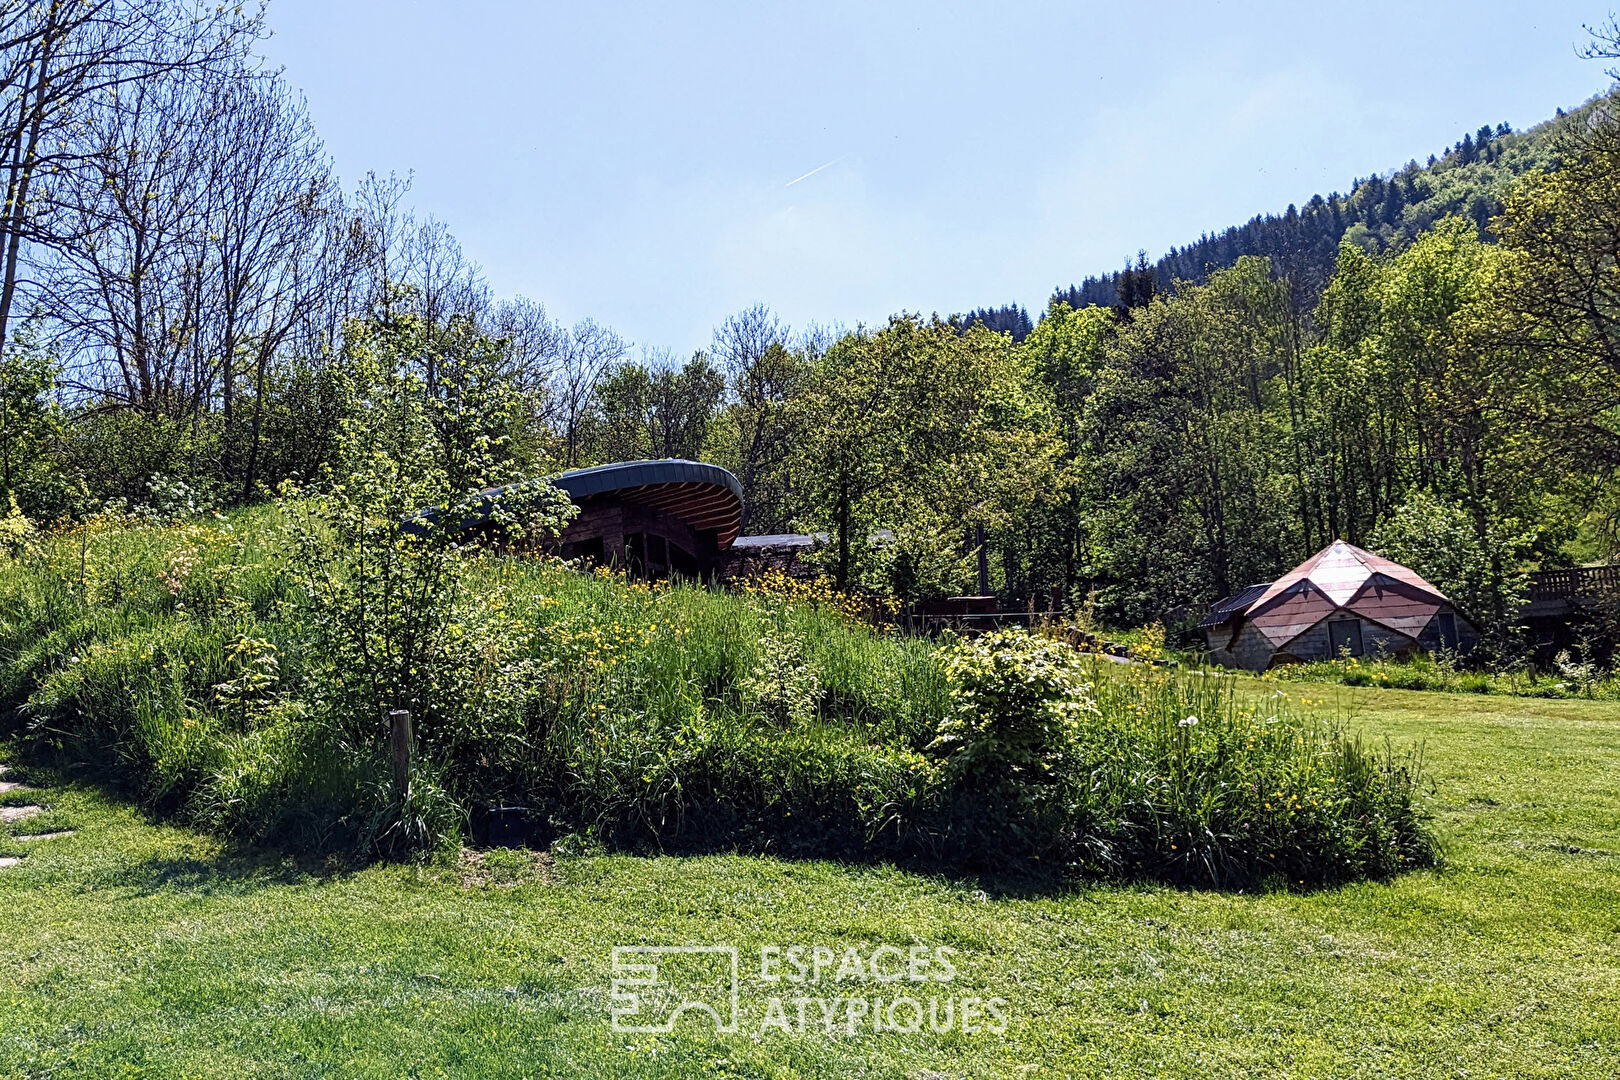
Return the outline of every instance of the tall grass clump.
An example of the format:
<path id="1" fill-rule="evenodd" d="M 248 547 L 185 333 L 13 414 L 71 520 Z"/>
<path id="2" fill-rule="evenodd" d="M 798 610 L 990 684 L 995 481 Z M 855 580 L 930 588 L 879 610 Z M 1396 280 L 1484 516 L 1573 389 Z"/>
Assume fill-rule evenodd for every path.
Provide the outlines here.
<path id="1" fill-rule="evenodd" d="M 0 556 L 0 727 L 87 766 L 157 812 L 254 838 L 272 837 L 304 849 L 364 848 L 370 820 L 377 815 L 375 778 L 386 774 L 386 765 L 372 749 L 349 746 L 311 716 L 305 667 L 309 640 L 279 540 L 284 520 L 274 507 L 165 524 L 110 511 L 36 536 L 28 549 Z"/>
<path id="2" fill-rule="evenodd" d="M 1247 885 L 1272 875 L 1287 883 L 1318 883 L 1377 877 L 1434 863 L 1433 840 L 1422 826 L 1416 797 L 1422 762 L 1418 753 L 1368 748 L 1324 718 L 1296 709 L 1280 692 L 1258 697 L 1239 692 L 1232 678 L 1213 674 L 1177 675 L 1149 667 L 1110 668 L 1095 680 L 1100 722 L 1084 727 L 1077 742 L 1075 770 L 1067 793 L 1077 861 L 1089 867 L 1180 881 Z"/>
<path id="3" fill-rule="evenodd" d="M 449 752 L 459 785 L 488 799 L 547 800 L 566 823 L 623 841 L 675 846 L 757 846 L 839 853 L 895 841 L 894 833 L 921 796 L 929 762 L 921 752 L 948 703 L 948 690 L 928 644 L 874 631 L 827 598 L 753 591 L 733 595 L 687 585 L 648 584 L 606 573 L 578 574 L 553 561 L 487 560 L 476 571 L 487 617 L 504 625 L 478 639 L 499 642 L 472 686 L 486 701 L 477 729 L 448 733 L 460 743 Z"/>
<path id="4" fill-rule="evenodd" d="M 1014 631 L 1001 631 L 951 647 L 946 664 L 957 704 L 933 748 L 945 755 L 945 775 L 954 779 L 946 815 L 951 837 L 975 849 L 1040 861 L 1060 860 L 1073 871 L 1091 875 L 1153 878 L 1184 883 L 1247 886 L 1268 880 L 1307 885 L 1384 875 L 1434 862 L 1435 850 L 1416 805 L 1419 762 L 1415 754 L 1373 753 L 1323 720 L 1293 709 L 1280 693 L 1258 699 L 1240 694 L 1229 677 L 1181 675 L 1147 665 L 1117 665 L 1082 654 L 1064 643 Z"/>

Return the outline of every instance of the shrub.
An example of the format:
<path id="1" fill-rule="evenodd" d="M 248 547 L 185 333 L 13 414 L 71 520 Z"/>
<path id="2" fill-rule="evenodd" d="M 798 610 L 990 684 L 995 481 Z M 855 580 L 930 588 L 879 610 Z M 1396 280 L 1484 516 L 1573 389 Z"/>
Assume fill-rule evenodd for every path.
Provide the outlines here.
<path id="1" fill-rule="evenodd" d="M 1143 665 L 1124 667 L 1086 658 L 1067 644 L 1004 630 L 954 647 L 946 662 L 957 702 L 934 747 L 947 753 L 947 771 L 967 781 L 945 793 L 947 830 L 969 841 L 980 859 L 994 851 L 1001 860 L 1060 861 L 1085 873 L 1226 885 L 1251 885 L 1270 877 L 1298 884 L 1384 875 L 1434 861 L 1434 845 L 1420 824 L 1416 802 L 1417 757 L 1373 756 L 1326 724 L 1293 711 L 1281 697 L 1252 701 L 1239 696 L 1232 679 L 1206 674 L 1188 677 Z"/>
<path id="2" fill-rule="evenodd" d="M 14 560 L 24 558 L 37 551 L 38 533 L 34 525 L 20 510 L 15 495 L 9 495 L 9 511 L 0 521 L 0 550 Z"/>
<path id="3" fill-rule="evenodd" d="M 1166 632 L 1162 622 L 1155 622 L 1140 629 L 1137 640 L 1128 644 L 1129 655 L 1135 659 L 1153 661 L 1163 660 L 1166 655 Z"/>
<path id="4" fill-rule="evenodd" d="M 802 645 L 793 635 L 778 627 L 767 627 L 759 643 L 759 655 L 754 667 L 738 686 L 742 699 L 771 721 L 784 726 L 805 725 L 818 709 L 821 687 L 818 675 L 806 662 Z"/>
<path id="5" fill-rule="evenodd" d="M 1045 783 L 1074 743 L 1082 718 L 1096 711 L 1080 655 L 1064 642 L 1033 636 L 1024 631 L 1007 629 L 957 643 L 946 652 L 945 670 L 952 687 L 954 706 L 930 748 L 945 758 L 951 771 L 959 776 L 988 778 L 991 782 Z"/>

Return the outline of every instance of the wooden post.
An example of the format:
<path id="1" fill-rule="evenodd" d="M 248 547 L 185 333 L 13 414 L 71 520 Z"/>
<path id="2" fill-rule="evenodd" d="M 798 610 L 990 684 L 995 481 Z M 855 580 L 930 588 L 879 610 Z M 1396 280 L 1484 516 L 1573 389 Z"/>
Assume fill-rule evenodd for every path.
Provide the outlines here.
<path id="1" fill-rule="evenodd" d="M 989 566 L 984 525 L 980 522 L 975 524 L 975 541 L 977 549 L 978 593 L 982 596 L 990 594 Z"/>
<path id="2" fill-rule="evenodd" d="M 412 749 L 412 733 L 410 712 L 406 710 L 394 710 L 389 713 L 390 727 L 390 744 L 394 782 L 397 793 L 402 800 L 408 796 Z"/>

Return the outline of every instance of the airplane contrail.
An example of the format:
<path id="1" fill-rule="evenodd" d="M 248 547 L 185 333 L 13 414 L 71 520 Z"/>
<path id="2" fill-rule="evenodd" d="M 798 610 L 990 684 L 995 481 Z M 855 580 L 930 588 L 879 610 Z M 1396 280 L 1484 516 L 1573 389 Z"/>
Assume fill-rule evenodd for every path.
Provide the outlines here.
<path id="1" fill-rule="evenodd" d="M 842 160 L 844 155 L 839 156 L 786 183 L 783 187 L 790 187 L 828 168 Z"/>

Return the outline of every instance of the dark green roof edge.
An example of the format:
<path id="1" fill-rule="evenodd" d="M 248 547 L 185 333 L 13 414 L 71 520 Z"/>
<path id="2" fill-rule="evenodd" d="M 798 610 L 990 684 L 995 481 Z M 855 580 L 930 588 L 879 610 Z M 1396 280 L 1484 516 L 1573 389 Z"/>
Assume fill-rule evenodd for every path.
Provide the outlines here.
<path id="1" fill-rule="evenodd" d="M 567 471 L 551 479 L 552 485 L 565 492 L 575 500 L 653 484 L 676 483 L 703 483 L 727 488 L 741 501 L 743 493 L 740 483 L 729 470 L 710 464 L 683 459 L 659 459 L 615 463 Z"/>
<path id="2" fill-rule="evenodd" d="M 737 500 L 740 509 L 743 489 L 735 476 L 723 467 L 682 459 L 659 459 L 615 463 L 571 470 L 550 478 L 549 483 L 575 501 L 657 484 L 698 483 L 727 489 Z M 487 522 L 501 498 L 540 482 L 540 477 L 486 489 L 463 500 L 451 511 L 460 518 L 454 529 L 459 533 Z M 426 508 L 410 515 L 401 523 L 405 532 L 423 536 L 439 518 L 438 508 Z"/>

